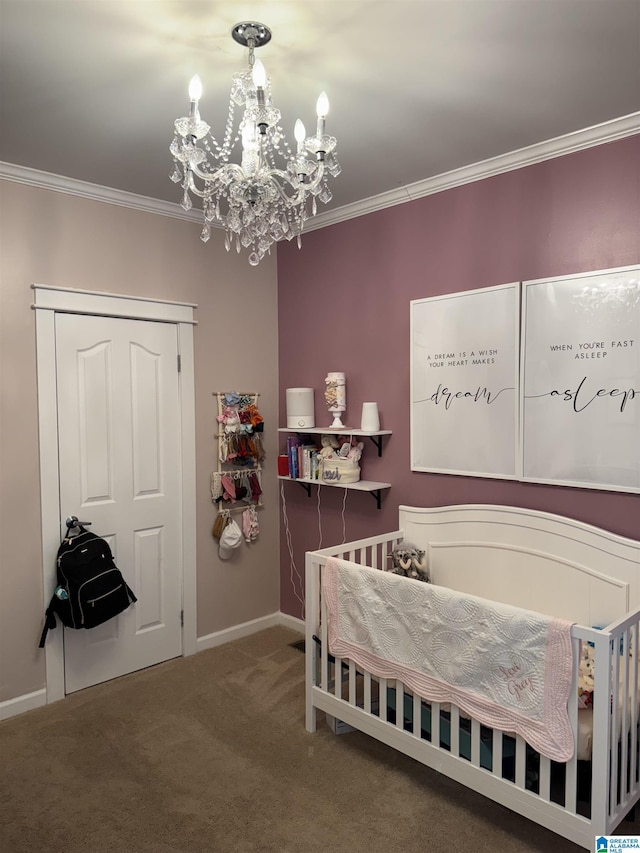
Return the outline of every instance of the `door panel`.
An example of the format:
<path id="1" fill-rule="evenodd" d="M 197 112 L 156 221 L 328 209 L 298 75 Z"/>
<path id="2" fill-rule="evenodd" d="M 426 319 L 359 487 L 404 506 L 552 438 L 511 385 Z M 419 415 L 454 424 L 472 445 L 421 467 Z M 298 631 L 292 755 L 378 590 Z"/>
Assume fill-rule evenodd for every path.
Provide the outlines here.
<path id="1" fill-rule="evenodd" d="M 91 530 L 109 541 L 115 560 L 139 601 L 114 619 L 90 631 L 64 629 L 65 663 L 65 692 L 72 692 L 182 654 L 181 603 L 182 576 L 180 438 L 176 327 L 171 324 L 56 313 L 56 359 L 61 513 L 92 522 Z"/>

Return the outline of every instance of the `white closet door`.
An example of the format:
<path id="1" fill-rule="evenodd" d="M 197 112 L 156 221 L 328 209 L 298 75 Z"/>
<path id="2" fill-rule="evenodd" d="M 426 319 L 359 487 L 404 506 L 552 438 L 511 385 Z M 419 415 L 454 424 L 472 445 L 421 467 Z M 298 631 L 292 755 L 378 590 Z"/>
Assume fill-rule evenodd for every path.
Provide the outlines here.
<path id="1" fill-rule="evenodd" d="M 65 693 L 70 693 L 182 654 L 181 621 L 182 598 L 181 487 L 177 330 L 173 324 L 56 313 L 56 357 L 61 522 L 70 515 L 92 522 L 91 530 L 109 541 L 116 563 L 139 600 L 121 615 L 91 630 L 64 629 Z"/>

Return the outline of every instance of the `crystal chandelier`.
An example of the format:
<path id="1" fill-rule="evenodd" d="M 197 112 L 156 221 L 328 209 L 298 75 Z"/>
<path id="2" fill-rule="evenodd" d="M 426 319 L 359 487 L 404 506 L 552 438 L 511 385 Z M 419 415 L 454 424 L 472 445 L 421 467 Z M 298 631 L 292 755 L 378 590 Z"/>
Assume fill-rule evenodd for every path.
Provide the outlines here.
<path id="1" fill-rule="evenodd" d="M 256 266 L 277 240 L 297 238 L 299 247 L 305 219 L 316 214 L 318 199 L 325 204 L 333 198 L 326 181 L 340 173 L 341 169 L 336 157 L 336 139 L 325 134 L 325 120 L 329 107 L 326 93 L 321 93 L 316 104 L 317 126 L 315 135 L 307 137 L 303 123 L 297 119 L 294 132 L 297 145 L 295 153 L 291 150 L 280 124 L 281 112 L 273 105 L 270 80 L 261 61 L 255 58 L 254 51 L 271 40 L 271 32 L 263 23 L 243 22 L 234 26 L 231 33 L 234 40 L 248 49 L 248 68 L 233 75 L 226 129 L 220 144 L 210 132 L 210 126 L 200 119 L 199 105 L 202 89 L 199 77 L 193 77 L 189 87 L 190 106 L 189 115 L 175 120 L 175 134 L 170 150 L 176 163 L 171 179 L 182 186 L 184 192 L 181 205 L 186 211 L 192 208 L 191 194 L 201 198 L 204 221 L 201 238 L 205 243 L 209 238 L 212 225 L 225 228 L 225 246 L 228 252 L 234 243 L 239 253 L 242 247 L 250 250 L 249 263 Z M 230 161 L 237 142 L 241 144 L 241 164 Z M 234 114 L 236 105 L 244 110 L 238 127 L 234 130 Z"/>

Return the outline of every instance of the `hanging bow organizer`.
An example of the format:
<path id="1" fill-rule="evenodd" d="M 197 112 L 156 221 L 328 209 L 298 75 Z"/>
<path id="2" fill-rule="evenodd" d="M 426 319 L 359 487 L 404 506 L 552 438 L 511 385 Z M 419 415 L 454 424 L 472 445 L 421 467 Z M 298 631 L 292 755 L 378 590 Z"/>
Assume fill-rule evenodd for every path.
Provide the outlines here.
<path id="1" fill-rule="evenodd" d="M 262 439 L 264 422 L 258 408 L 259 393 L 253 392 L 218 391 L 213 393 L 217 398 L 217 469 L 211 473 L 211 498 L 220 513 L 229 513 L 262 506 L 262 464 L 265 455 Z"/>

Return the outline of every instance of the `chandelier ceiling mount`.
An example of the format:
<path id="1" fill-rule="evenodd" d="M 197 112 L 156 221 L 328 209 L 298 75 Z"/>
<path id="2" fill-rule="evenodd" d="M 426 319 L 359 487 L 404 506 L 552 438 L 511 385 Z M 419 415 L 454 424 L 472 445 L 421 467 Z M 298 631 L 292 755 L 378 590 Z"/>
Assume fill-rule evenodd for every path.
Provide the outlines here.
<path id="1" fill-rule="evenodd" d="M 271 40 L 272 34 L 270 29 L 265 25 L 255 22 L 244 22 L 236 24 L 232 29 L 231 34 L 235 41 L 245 47 L 250 47 L 250 40 L 253 40 L 253 47 L 257 48 L 266 44 Z"/>

